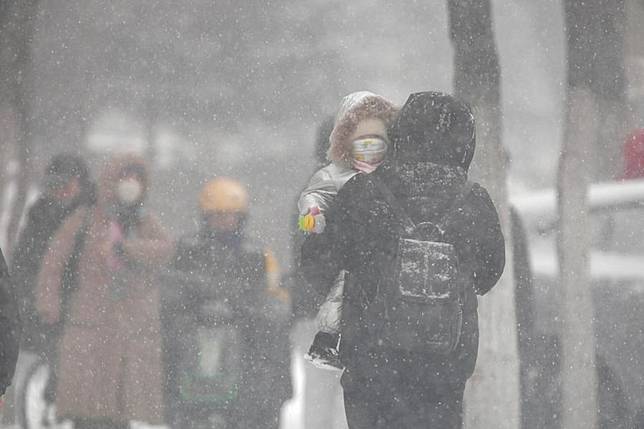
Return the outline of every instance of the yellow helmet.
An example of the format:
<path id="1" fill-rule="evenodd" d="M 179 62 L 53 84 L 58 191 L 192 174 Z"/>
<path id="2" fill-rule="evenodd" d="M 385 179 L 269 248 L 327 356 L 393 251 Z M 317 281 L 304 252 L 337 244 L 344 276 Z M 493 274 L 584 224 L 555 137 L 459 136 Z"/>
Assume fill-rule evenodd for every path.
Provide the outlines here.
<path id="1" fill-rule="evenodd" d="M 238 213 L 247 214 L 249 207 L 249 197 L 246 188 L 239 182 L 231 178 L 223 177 L 218 177 L 205 184 L 200 194 L 199 203 L 200 209 L 205 213 L 219 212 L 220 213 Z"/>

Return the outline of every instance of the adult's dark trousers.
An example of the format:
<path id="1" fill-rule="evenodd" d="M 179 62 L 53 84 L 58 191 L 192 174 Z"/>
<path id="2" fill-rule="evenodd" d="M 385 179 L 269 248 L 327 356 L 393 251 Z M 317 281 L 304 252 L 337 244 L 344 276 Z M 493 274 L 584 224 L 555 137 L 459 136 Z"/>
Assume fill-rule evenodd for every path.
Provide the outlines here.
<path id="1" fill-rule="evenodd" d="M 378 375 L 371 377 L 358 376 L 346 370 L 342 380 L 347 421 L 350 429 L 382 429 L 386 428 L 407 429 L 460 429 L 462 425 L 462 406 L 465 382 L 448 383 L 444 382 L 428 382 L 413 374 L 402 374 L 394 370 L 388 371 L 388 375 Z"/>

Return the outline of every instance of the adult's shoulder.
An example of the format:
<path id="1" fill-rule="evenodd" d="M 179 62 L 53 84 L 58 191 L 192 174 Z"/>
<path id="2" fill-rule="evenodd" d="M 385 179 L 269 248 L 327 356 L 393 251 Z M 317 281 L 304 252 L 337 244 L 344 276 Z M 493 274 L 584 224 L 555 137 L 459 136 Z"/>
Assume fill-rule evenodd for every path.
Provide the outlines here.
<path id="1" fill-rule="evenodd" d="M 195 256 L 201 253 L 202 244 L 198 233 L 191 233 L 193 234 L 188 234 L 181 237 L 176 241 L 174 263 L 175 267 L 182 269 L 192 268 L 190 264 L 194 262 Z"/>
<path id="2" fill-rule="evenodd" d="M 200 234 L 195 232 L 194 233 L 190 233 L 180 236 L 177 240 L 177 244 L 183 246 L 187 248 L 191 248 L 196 247 L 198 246 L 201 240 L 200 239 Z"/>
<path id="3" fill-rule="evenodd" d="M 483 210 L 490 211 L 488 210 L 496 211 L 496 208 L 490 195 L 488 191 L 484 186 L 477 182 L 468 182 L 471 189 L 470 194 L 470 201 L 480 209 Z"/>
<path id="4" fill-rule="evenodd" d="M 199 233 L 190 233 L 184 235 L 180 237 L 176 240 L 176 252 L 178 256 L 180 256 L 196 252 L 200 248 L 204 245 L 203 244 Z"/>

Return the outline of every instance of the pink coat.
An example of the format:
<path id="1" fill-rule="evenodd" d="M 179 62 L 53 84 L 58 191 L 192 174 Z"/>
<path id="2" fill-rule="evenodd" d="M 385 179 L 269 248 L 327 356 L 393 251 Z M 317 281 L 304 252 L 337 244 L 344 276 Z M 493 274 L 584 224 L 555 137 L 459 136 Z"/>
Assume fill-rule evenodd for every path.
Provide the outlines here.
<path id="1" fill-rule="evenodd" d="M 113 193 L 117 175 L 115 171 L 126 165 L 141 162 L 131 157 L 114 161 L 106 171 L 99 189 L 99 201 L 96 208 L 89 209 L 81 208 L 66 221 L 53 239 L 39 276 L 36 298 L 36 305 L 41 314 L 56 315 L 60 313 L 62 278 L 65 265 L 73 251 L 78 233 L 89 218 L 89 227 L 78 263 L 76 287 L 72 292 L 59 349 L 58 380 L 56 400 L 59 417 L 107 418 L 119 421 L 135 420 L 158 424 L 163 422 L 161 343 L 159 312 L 159 292 L 156 274 L 171 256 L 172 245 L 153 216 L 144 216 L 135 231 L 134 238 L 125 241 L 123 246 L 129 262 L 129 268 L 115 269 L 112 254 L 113 227 L 105 213 L 106 202 Z"/>

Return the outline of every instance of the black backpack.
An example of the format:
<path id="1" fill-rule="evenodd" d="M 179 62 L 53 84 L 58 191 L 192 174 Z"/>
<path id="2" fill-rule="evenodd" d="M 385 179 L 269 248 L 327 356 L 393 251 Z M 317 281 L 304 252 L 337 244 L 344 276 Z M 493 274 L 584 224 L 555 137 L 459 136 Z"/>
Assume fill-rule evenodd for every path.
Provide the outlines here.
<path id="1" fill-rule="evenodd" d="M 466 287 L 472 283 L 472 274 L 465 265 L 460 265 L 453 245 L 443 241 L 444 229 L 450 217 L 460 208 L 472 189 L 470 181 L 465 184 L 438 222 L 434 223 L 425 222 L 417 224 L 413 222 L 390 190 L 377 176 L 373 176 L 373 182 L 381 193 L 399 221 L 401 232 L 394 261 L 386 270 L 375 297 L 368 310 L 371 315 L 370 328 L 381 346 L 411 352 L 430 353 L 446 355 L 454 351 L 460 341 L 463 322 L 463 307 Z"/>

